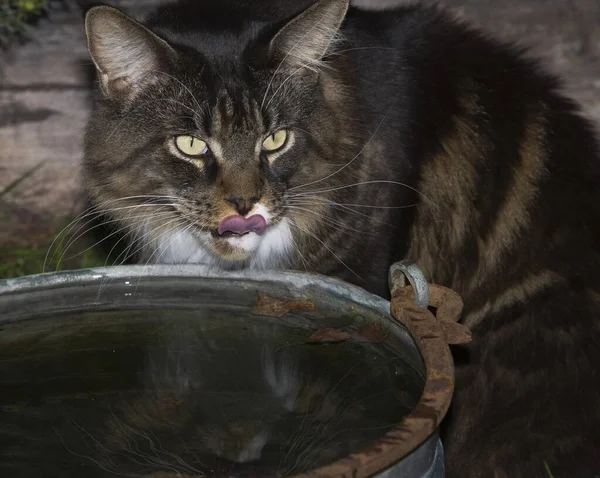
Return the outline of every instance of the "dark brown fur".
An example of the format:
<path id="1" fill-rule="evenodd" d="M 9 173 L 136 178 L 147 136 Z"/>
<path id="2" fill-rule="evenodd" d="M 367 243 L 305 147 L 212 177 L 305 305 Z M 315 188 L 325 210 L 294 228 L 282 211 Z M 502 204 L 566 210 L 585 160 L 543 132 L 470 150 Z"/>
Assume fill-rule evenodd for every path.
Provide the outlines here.
<path id="1" fill-rule="evenodd" d="M 158 11 L 147 24 L 177 52 L 158 55 L 157 64 L 177 79 L 148 74 L 138 91 L 125 87 L 99 98 L 87 135 L 85 165 L 89 190 L 104 210 L 109 201 L 136 194 L 166 194 L 182 196 L 172 215 L 204 232 L 213 228 L 224 215 L 235 212 L 225 198 L 233 192 L 248 196 L 259 186 L 277 224 L 287 219 L 293 223 L 293 250 L 284 256 L 257 262 L 215 240 L 210 259 L 225 267 L 287 267 L 339 276 L 386 297 L 386 272 L 392 262 L 407 257 L 419 263 L 429 280 L 455 289 L 465 300 L 464 323 L 473 329 L 473 344 L 456 350 L 457 392 L 444 432 L 449 477 L 543 477 L 549 467 L 555 477 L 591 477 L 600 474 L 600 394 L 596 369 L 600 361 L 600 154 L 592 125 L 580 116 L 578 107 L 559 92 L 559 84 L 513 46 L 501 44 L 457 22 L 436 8 L 407 7 L 383 13 L 347 11 L 343 0 L 321 0 L 322 17 L 298 16 L 305 32 L 316 18 L 327 18 L 334 30 L 343 14 L 342 42 L 332 45 L 308 69 L 286 54 L 271 56 L 265 45 L 279 30 L 284 32 L 279 48 L 296 39 L 307 55 L 317 48 L 295 30 L 294 15 L 312 2 L 248 2 L 239 7 L 227 1 L 209 8 L 184 3 Z M 177 117 L 184 115 L 192 92 L 203 104 L 191 108 L 198 124 L 186 127 L 200 135 L 216 127 L 228 152 L 219 164 L 205 163 L 199 167 L 174 159 L 159 145 L 178 130 Z M 251 152 L 251 144 L 279 123 L 293 126 L 297 140 L 293 149 L 272 163 Z M 125 215 L 112 211 L 137 241 L 134 222 Z M 153 237 L 162 242 L 165 218 L 158 218 Z M 259 103 L 268 93 L 270 100 L 263 111 Z"/>

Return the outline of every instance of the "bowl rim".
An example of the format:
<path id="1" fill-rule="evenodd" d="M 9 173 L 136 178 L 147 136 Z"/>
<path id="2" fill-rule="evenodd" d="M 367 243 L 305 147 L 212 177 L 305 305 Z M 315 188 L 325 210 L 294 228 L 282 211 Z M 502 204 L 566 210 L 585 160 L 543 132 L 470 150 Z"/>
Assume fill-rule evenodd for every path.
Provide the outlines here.
<path id="1" fill-rule="evenodd" d="M 400 317 L 398 305 L 393 296 L 392 302 L 370 293 L 363 288 L 334 277 L 297 271 L 244 269 L 240 270 L 223 270 L 201 264 L 159 265 L 140 265 L 112 266 L 53 272 L 0 280 L 0 299 L 11 295 L 37 291 L 42 289 L 67 287 L 79 284 L 101 284 L 105 281 L 115 279 L 128 280 L 140 278 L 193 278 L 242 281 L 250 283 L 278 282 L 301 291 L 307 287 L 318 287 L 324 292 L 372 309 L 388 319 L 402 330 L 423 360 L 425 367 L 425 388 L 415 409 L 380 438 L 361 451 L 301 474 L 295 475 L 291 478 L 303 478 L 364 477 L 383 472 L 390 466 L 394 467 L 425 443 L 437 445 L 436 430 L 448 407 L 453 392 L 454 372 L 452 359 L 448 345 L 434 317 L 423 319 L 427 321 L 427 330 L 425 336 L 413 327 L 410 319 Z M 0 323 L 10 320 L 0 316 Z M 437 379 L 437 383 L 432 383 L 432 378 Z"/>
<path id="2" fill-rule="evenodd" d="M 51 272 L 4 279 L 0 280 L 0 297 L 11 294 L 28 292 L 50 287 L 69 286 L 83 281 L 91 284 L 113 279 L 135 279 L 143 277 L 188 278 L 216 279 L 221 280 L 243 280 L 253 282 L 275 281 L 284 283 L 300 289 L 309 286 L 317 286 L 342 298 L 350 300 L 375 309 L 385 315 L 390 316 L 390 302 L 382 297 L 373 294 L 358 286 L 337 278 L 320 274 L 289 270 L 243 269 L 237 270 L 224 270 L 201 264 L 155 264 L 151 265 L 132 265 L 99 267 Z"/>

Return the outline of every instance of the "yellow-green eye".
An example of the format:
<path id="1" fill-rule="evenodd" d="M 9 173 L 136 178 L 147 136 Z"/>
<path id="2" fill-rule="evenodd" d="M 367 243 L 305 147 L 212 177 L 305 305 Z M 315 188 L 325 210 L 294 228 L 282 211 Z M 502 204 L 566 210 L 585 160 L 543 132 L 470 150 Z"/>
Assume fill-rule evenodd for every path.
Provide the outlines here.
<path id="1" fill-rule="evenodd" d="M 199 156 L 207 153 L 208 151 L 207 143 L 193 136 L 189 135 L 181 135 L 175 137 L 175 144 L 178 149 L 184 154 L 190 156 Z"/>
<path id="2" fill-rule="evenodd" d="M 270 135 L 263 141 L 262 145 L 262 149 L 268 152 L 272 152 L 276 151 L 280 149 L 285 145 L 287 138 L 287 132 L 284 128 L 276 131 Z"/>

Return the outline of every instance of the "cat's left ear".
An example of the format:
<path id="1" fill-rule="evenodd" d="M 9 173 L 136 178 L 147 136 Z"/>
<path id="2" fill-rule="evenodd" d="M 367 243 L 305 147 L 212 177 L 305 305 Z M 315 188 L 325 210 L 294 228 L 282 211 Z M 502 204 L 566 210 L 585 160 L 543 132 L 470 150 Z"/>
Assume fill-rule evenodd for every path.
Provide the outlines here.
<path id="1" fill-rule="evenodd" d="M 349 5 L 349 0 L 320 0 L 288 22 L 272 39 L 269 46 L 270 55 L 295 67 L 307 67 L 313 69 L 318 69 L 318 64 L 331 46 L 339 36 L 339 29 L 346 15 Z"/>
<path id="2" fill-rule="evenodd" d="M 86 14 L 85 21 L 85 28 L 89 51 L 97 69 L 101 88 L 105 95 L 112 98 L 125 99 L 132 97 L 156 77 L 156 72 L 160 71 L 166 64 L 175 60 L 177 54 L 168 43 L 153 33 L 141 24 L 115 8 L 106 6 L 92 7 Z"/>

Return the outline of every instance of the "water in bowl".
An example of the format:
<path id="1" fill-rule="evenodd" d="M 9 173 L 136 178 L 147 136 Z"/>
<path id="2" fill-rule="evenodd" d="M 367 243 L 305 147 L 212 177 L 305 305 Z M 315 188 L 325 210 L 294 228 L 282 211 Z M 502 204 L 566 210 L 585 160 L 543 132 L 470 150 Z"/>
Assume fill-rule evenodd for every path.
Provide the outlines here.
<path id="1" fill-rule="evenodd" d="M 224 311 L 138 309 L 77 311 L 58 317 L 48 316 L 5 325 L 0 335 L 0 476 L 13 477 L 190 477 L 281 477 L 304 472 L 365 448 L 403 418 L 418 401 L 424 378 L 404 361 L 387 344 L 352 341 L 337 343 L 306 343 L 313 331 L 274 319 L 249 318 L 241 311 Z"/>

